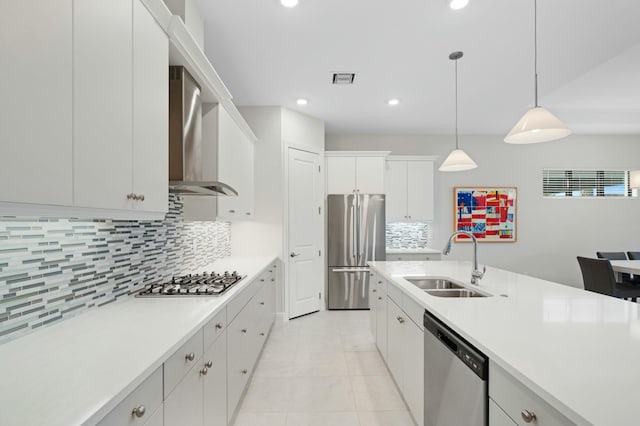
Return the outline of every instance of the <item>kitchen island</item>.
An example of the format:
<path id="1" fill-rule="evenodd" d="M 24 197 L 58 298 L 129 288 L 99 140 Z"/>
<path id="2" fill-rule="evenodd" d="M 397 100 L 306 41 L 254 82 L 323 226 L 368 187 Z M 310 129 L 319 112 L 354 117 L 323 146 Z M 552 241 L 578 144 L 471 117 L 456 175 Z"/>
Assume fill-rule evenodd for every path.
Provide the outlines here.
<path id="1" fill-rule="evenodd" d="M 490 358 L 489 389 L 506 373 L 563 416 L 562 424 L 625 425 L 637 425 L 638 419 L 634 408 L 640 398 L 640 317 L 637 304 L 527 276 L 489 267 L 477 288 L 490 297 L 455 298 L 437 297 L 428 294 L 402 277 L 423 276 L 448 278 L 470 287 L 471 262 L 442 261 L 438 262 L 370 262 L 371 269 L 388 285 L 389 296 L 399 292 L 410 304 L 425 308 Z M 490 424 L 522 424 L 522 419 L 511 416 L 512 423 L 500 423 L 490 418 Z M 545 424 L 542 419 L 535 424 Z"/>
<path id="2" fill-rule="evenodd" d="M 221 343 L 227 343 L 224 333 L 228 333 L 228 349 L 232 350 L 234 326 L 252 304 L 252 296 L 260 295 L 264 289 L 274 296 L 277 256 L 259 257 L 231 257 L 218 260 L 193 272 L 230 271 L 236 270 L 247 276 L 221 297 L 207 296 L 167 298 L 137 298 L 130 296 L 125 300 L 77 316 L 34 332 L 0 346 L 0 425 L 44 425 L 48 426 L 93 425 L 118 409 L 123 401 L 155 377 L 159 377 L 158 396 L 159 409 L 153 411 L 147 402 L 139 413 L 141 419 L 135 419 L 131 410 L 139 404 L 124 405 L 124 420 L 106 421 L 107 424 L 141 424 L 156 418 L 162 419 L 163 399 L 165 424 L 194 424 L 192 414 L 186 407 L 175 407 L 183 421 L 166 422 L 170 411 L 167 403 L 181 385 L 176 385 L 172 395 L 168 387 L 168 364 L 176 354 L 181 368 L 190 367 L 197 374 L 205 360 L 202 354 L 203 343 L 218 338 L 212 333 L 221 333 Z M 248 312 L 249 319 L 260 322 L 260 345 L 266 340 L 273 318 L 274 306 L 267 301 L 268 312 L 261 316 Z M 251 372 L 250 364 L 242 374 L 243 382 L 235 389 L 234 404 L 230 407 L 229 418 Z M 187 353 L 187 360 L 180 350 L 194 341 L 201 346 L 195 355 Z M 229 354 L 229 366 L 250 350 L 244 348 L 240 354 Z M 261 346 L 252 343 L 252 351 L 257 355 Z M 244 335 L 253 337 L 253 329 L 248 330 Z M 226 414 L 226 397 L 221 410 Z M 221 383 L 223 393 L 227 384 L 226 380 Z M 266 305 L 261 298 L 256 305 Z M 162 379 L 164 369 L 164 398 Z M 198 400 L 194 397 L 185 400 Z"/>

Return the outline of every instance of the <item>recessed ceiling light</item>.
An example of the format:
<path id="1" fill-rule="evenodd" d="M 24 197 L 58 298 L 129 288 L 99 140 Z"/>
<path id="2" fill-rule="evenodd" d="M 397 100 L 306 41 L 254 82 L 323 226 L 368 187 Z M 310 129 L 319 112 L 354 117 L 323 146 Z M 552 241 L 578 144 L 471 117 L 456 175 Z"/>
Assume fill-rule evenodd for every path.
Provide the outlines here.
<path id="1" fill-rule="evenodd" d="M 395 99 L 392 99 L 388 100 L 388 105 L 393 106 L 395 106 L 399 104 L 400 103 L 399 99 L 393 98 Z"/>
<path id="2" fill-rule="evenodd" d="M 303 98 L 300 98 L 296 100 L 296 103 L 299 105 L 306 105 L 308 104 L 308 100 Z"/>
<path id="3" fill-rule="evenodd" d="M 470 0 L 449 0 L 449 4 L 450 8 L 456 10 L 461 9 L 467 6 L 469 1 Z"/>
<path id="4" fill-rule="evenodd" d="M 298 4 L 298 0 L 280 0 L 280 1 L 283 6 L 291 8 L 296 6 Z"/>

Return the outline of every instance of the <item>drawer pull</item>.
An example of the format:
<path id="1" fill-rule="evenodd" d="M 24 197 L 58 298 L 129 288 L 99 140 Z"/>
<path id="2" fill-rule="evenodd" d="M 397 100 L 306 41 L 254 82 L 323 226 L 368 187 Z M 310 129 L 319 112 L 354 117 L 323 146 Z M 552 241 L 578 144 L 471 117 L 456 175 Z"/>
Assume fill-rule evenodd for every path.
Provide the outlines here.
<path id="1" fill-rule="evenodd" d="M 271 278 L 271 281 L 274 282 L 275 282 L 275 278 Z"/>
<path id="2" fill-rule="evenodd" d="M 378 297 L 378 300 L 382 300 L 382 297 Z"/>
<path id="3" fill-rule="evenodd" d="M 221 329 L 223 328 L 223 324 L 219 322 L 217 324 L 216 322 L 215 328 L 220 330 Z"/>
<path id="4" fill-rule="evenodd" d="M 399 323 L 402 324 L 406 321 L 400 316 L 399 316 L 396 318 Z"/>
<path id="5" fill-rule="evenodd" d="M 204 367 L 200 370 L 201 375 L 207 375 L 208 371 L 208 369 L 206 366 Z"/>
<path id="6" fill-rule="evenodd" d="M 242 328 L 244 329 L 241 329 L 242 334 L 243 333 L 247 333 L 247 329 L 246 328 Z"/>
<path id="7" fill-rule="evenodd" d="M 242 371 L 241 369 L 241 373 L 244 375 L 245 375 L 249 372 L 248 371 L 247 369 L 243 369 Z"/>
<path id="8" fill-rule="evenodd" d="M 264 279 L 260 279 L 260 282 L 264 282 L 266 280 Z"/>
<path id="9" fill-rule="evenodd" d="M 129 200 L 135 199 L 134 200 L 137 198 L 136 194 L 132 193 L 130 193 L 125 197 Z"/>
<path id="10" fill-rule="evenodd" d="M 146 409 L 144 405 L 140 405 L 132 410 L 132 416 L 135 416 L 139 418 L 143 417 L 146 411 Z"/>
<path id="11" fill-rule="evenodd" d="M 376 293 L 374 292 L 378 291 L 376 289 L 372 289 L 372 292 Z"/>
<path id="12" fill-rule="evenodd" d="M 535 413 L 532 412 L 524 408 L 521 412 L 521 416 L 525 423 L 531 423 L 536 422 L 537 419 Z"/>
<path id="13" fill-rule="evenodd" d="M 213 364 L 211 360 L 210 360 L 206 362 L 205 365 L 206 368 L 211 368 Z"/>
<path id="14" fill-rule="evenodd" d="M 272 270 L 268 270 L 268 273 L 272 273 Z"/>
<path id="15" fill-rule="evenodd" d="M 186 355 L 185 354 L 185 359 L 189 361 L 193 361 L 195 358 L 195 354 L 196 353 L 192 352 L 190 353 Z"/>
<path id="16" fill-rule="evenodd" d="M 260 305 L 265 305 L 265 302 L 260 302 Z"/>
<path id="17" fill-rule="evenodd" d="M 266 333 L 262 332 L 261 331 L 260 336 L 264 336 L 265 334 Z"/>

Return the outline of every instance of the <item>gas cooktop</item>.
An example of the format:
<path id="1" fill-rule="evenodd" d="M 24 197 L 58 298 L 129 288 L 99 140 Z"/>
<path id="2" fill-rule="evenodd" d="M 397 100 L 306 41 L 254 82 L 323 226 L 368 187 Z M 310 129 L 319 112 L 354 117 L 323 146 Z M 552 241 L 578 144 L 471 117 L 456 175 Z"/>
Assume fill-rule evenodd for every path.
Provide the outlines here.
<path id="1" fill-rule="evenodd" d="M 140 297 L 203 296 L 217 296 L 223 294 L 247 275 L 241 275 L 234 271 L 230 273 L 226 271 L 222 274 L 213 272 L 200 274 L 189 274 L 172 278 L 169 282 L 150 285 L 136 294 L 136 297 Z"/>

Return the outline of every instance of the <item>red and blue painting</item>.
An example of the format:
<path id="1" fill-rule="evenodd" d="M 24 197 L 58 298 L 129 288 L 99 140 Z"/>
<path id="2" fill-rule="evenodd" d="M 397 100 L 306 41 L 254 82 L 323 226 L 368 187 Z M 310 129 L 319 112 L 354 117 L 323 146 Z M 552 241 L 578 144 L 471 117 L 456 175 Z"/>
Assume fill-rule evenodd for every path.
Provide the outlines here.
<path id="1" fill-rule="evenodd" d="M 473 234 L 480 242 L 516 242 L 516 198 L 517 189 L 513 187 L 454 187 L 454 231 L 467 231 Z M 457 236 L 456 241 L 470 240 L 465 236 Z"/>

